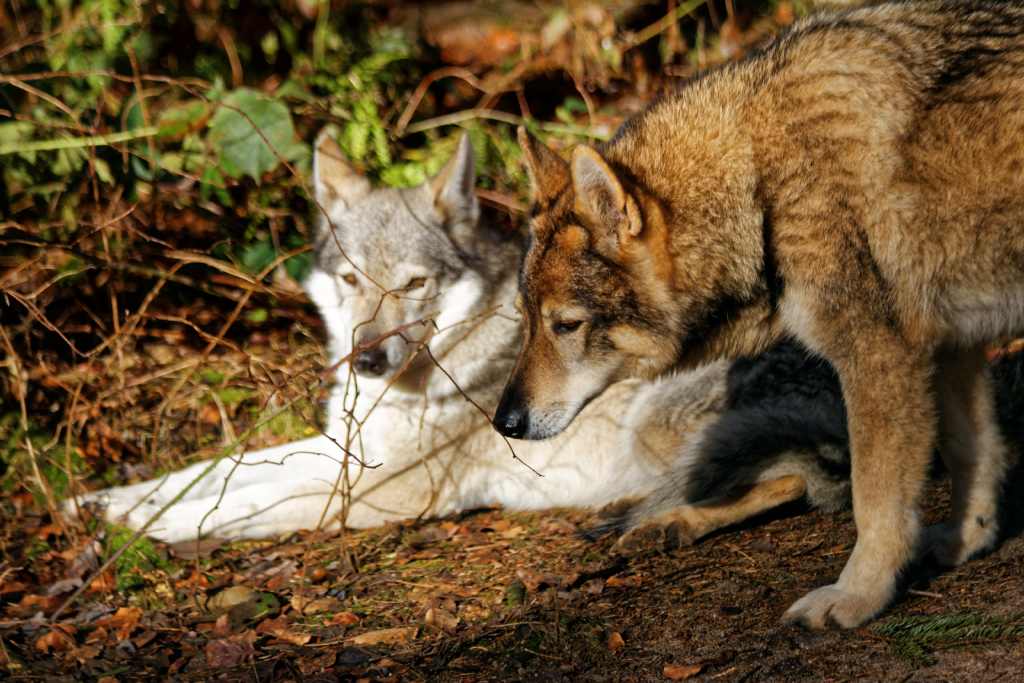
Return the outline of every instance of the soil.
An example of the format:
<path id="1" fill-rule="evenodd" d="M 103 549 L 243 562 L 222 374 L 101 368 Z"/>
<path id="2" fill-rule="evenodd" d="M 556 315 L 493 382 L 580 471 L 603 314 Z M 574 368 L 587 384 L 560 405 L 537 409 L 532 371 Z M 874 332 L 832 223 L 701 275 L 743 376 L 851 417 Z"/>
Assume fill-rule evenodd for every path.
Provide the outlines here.
<path id="1" fill-rule="evenodd" d="M 613 538 L 587 541 L 578 532 L 595 517 L 577 509 L 520 514 L 484 508 L 440 521 L 401 524 L 351 535 L 347 541 L 360 563 L 358 573 L 346 573 L 338 539 L 303 534 L 264 543 L 211 544 L 197 583 L 186 547 L 156 545 L 168 564 L 144 575 L 145 585 L 133 592 L 91 589 L 60 617 L 67 645 L 42 652 L 48 630 L 25 620 L 37 602 L 26 583 L 61 562 L 55 554 L 23 564 L 17 575 L 27 585 L 22 596 L 6 591 L 8 621 L 0 624 L 11 680 L 92 680 L 145 681 L 449 681 L 463 683 L 498 681 L 658 681 L 689 676 L 695 681 L 1018 681 L 1024 666 L 1020 632 L 999 642 L 932 650 L 935 664 L 912 669 L 872 627 L 905 617 L 945 615 L 962 610 L 1010 617 L 1023 611 L 1024 516 L 1016 505 L 1003 517 L 1004 538 L 996 551 L 953 571 L 926 564 L 908 569 L 899 600 L 875 623 L 856 631 L 813 631 L 780 623 L 785 608 L 804 593 L 837 578 L 856 539 L 852 513 L 827 514 L 791 505 L 683 549 L 627 562 L 610 554 Z M 198 618 L 186 594 L 214 595 L 237 583 L 275 596 L 284 609 L 244 628 Z M 940 476 L 928 486 L 926 523 L 940 522 L 948 509 L 948 479 Z M 38 537 L 46 513 L 28 507 L 18 525 Z M 1024 466 L 1012 469 L 1006 500 L 1019 500 L 1024 484 Z M 296 606 L 317 597 L 335 599 L 324 612 L 315 605 L 302 617 Z M 175 599 L 160 602 L 160 584 L 174 586 Z M 313 567 L 312 580 L 300 588 L 304 567 Z M 41 605 L 47 615 L 67 594 Z M 399 642 L 372 644 L 382 633 Z M 70 547 L 65 537 L 58 537 L 52 548 Z M 105 617 L 88 615 L 105 604 Z"/>

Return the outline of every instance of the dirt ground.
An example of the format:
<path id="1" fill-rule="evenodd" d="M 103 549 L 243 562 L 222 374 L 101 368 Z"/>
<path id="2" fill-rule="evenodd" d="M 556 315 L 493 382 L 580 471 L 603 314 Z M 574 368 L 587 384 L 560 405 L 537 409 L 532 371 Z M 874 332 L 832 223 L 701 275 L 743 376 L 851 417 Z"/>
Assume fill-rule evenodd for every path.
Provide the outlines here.
<path id="1" fill-rule="evenodd" d="M 999 550 L 951 572 L 927 565 L 910 569 L 899 601 L 875 623 L 860 630 L 815 632 L 779 623 L 785 608 L 804 592 L 837 578 L 856 538 L 851 512 L 829 515 L 792 506 L 677 551 L 627 562 L 609 554 L 613 540 L 585 541 L 577 531 L 595 518 L 580 510 L 511 513 L 486 508 L 443 520 L 365 531 L 347 538 L 361 570 L 347 573 L 338 538 L 301 534 L 274 541 L 203 545 L 204 559 L 189 559 L 195 544 L 142 546 L 140 556 L 156 551 L 155 567 L 134 566 L 97 581 L 50 626 L 45 621 L 68 597 L 52 587 L 84 554 L 51 522 L 42 509 L 27 507 L 4 519 L 5 553 L 24 561 L 3 578 L 0 641 L 9 681 L 165 681 L 439 681 L 465 683 L 493 681 L 809 681 L 1019 681 L 1024 665 L 1021 630 L 946 650 L 927 645 L 935 664 L 914 669 L 896 655 L 892 642 L 872 629 L 903 617 L 944 615 L 963 610 L 1015 618 L 1023 611 L 1024 513 L 1009 504 Z M 253 617 L 208 607 L 206 618 L 193 597 L 238 593 L 243 585 L 243 609 L 272 595 L 275 608 Z M 926 522 L 941 521 L 948 505 L 948 481 L 940 476 L 929 487 Z M 1019 500 L 1024 486 L 1024 468 L 1017 465 L 1010 476 L 1007 500 Z M 142 577 L 129 589 L 113 587 L 126 575 Z M 39 538 L 47 539 L 48 551 L 32 554 Z M 301 584 L 307 566 L 312 580 Z"/>

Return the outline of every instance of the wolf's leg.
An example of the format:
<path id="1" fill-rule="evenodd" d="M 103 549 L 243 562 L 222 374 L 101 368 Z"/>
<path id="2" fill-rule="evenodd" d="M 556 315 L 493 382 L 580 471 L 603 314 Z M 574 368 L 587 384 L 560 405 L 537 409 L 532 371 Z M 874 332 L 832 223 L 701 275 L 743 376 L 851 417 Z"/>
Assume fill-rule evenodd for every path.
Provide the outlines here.
<path id="1" fill-rule="evenodd" d="M 990 549 L 996 541 L 998 500 L 1006 466 L 1005 448 L 995 420 L 990 372 L 984 357 L 983 346 L 965 350 L 943 349 L 937 356 L 935 387 L 939 411 L 939 450 L 952 479 L 952 503 L 950 522 L 924 529 L 920 546 L 923 551 L 931 551 L 940 562 L 950 565 L 959 565 L 978 552 Z"/>
<path id="2" fill-rule="evenodd" d="M 240 465 L 237 456 L 226 456 L 207 474 L 188 490 L 182 501 L 197 500 L 219 495 L 221 490 L 232 491 L 256 484 L 321 476 L 320 471 L 337 471 L 337 465 L 332 459 L 339 460 L 343 453 L 340 448 L 323 435 L 301 441 L 243 454 Z M 96 491 L 78 496 L 78 504 L 116 505 L 123 511 L 137 503 L 143 503 L 161 508 L 173 499 L 209 467 L 208 460 L 152 480 L 129 486 Z M 73 513 L 73 506 L 65 503 L 65 509 Z"/>
<path id="3" fill-rule="evenodd" d="M 205 536 L 233 539 L 254 538 L 278 535 L 299 529 L 314 529 L 319 523 L 333 487 L 325 481 L 305 481 L 273 482 L 254 485 L 226 494 L 218 501 L 218 495 L 179 503 L 168 509 L 147 531 L 148 535 L 167 542 L 178 542 Z M 139 530 L 156 514 L 160 507 L 146 503 L 111 501 L 105 512 L 108 522 L 121 524 L 133 530 Z M 323 529 L 337 528 L 337 513 L 340 506 L 340 496 L 335 495 L 329 513 L 324 520 Z"/>
<path id="4" fill-rule="evenodd" d="M 741 522 L 753 516 L 771 509 L 781 504 L 801 498 L 806 493 L 807 485 L 803 477 L 794 474 L 769 481 L 737 489 L 725 495 L 672 509 L 642 522 L 622 536 L 616 545 L 616 549 L 623 555 L 630 556 L 656 551 L 668 550 L 683 545 L 691 545 L 698 539 L 720 528 Z"/>
<path id="5" fill-rule="evenodd" d="M 799 621 L 820 629 L 831 620 L 843 628 L 854 628 L 881 612 L 894 596 L 897 574 L 911 561 L 918 540 L 920 521 L 920 500 L 930 464 L 935 430 L 934 399 L 929 390 L 932 353 L 911 347 L 889 328 L 872 327 L 870 318 L 851 322 L 856 328 L 833 336 L 837 349 L 830 358 L 840 377 L 847 406 L 851 445 L 853 508 L 859 538 L 848 562 L 835 585 L 818 588 L 796 602 L 785 615 L 787 622 Z"/>

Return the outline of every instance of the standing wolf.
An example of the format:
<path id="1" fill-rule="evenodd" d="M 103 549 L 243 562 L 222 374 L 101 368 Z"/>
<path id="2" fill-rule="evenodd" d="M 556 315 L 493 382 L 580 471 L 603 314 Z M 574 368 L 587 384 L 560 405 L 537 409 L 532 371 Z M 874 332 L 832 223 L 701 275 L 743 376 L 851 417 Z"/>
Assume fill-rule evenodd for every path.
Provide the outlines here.
<path id="1" fill-rule="evenodd" d="M 465 508 L 496 503 L 515 509 L 600 505 L 653 492 L 650 499 L 606 527 L 627 532 L 619 547 L 628 554 L 690 542 L 718 528 L 804 495 L 815 505 L 833 510 L 849 502 L 849 477 L 844 415 L 833 371 L 792 345 L 744 362 L 720 362 L 652 384 L 623 382 L 593 402 L 570 429 L 554 440 L 517 445 L 516 453 L 543 477 L 513 459 L 507 443 L 462 392 L 489 411 L 497 404 L 521 343 L 520 322 L 513 309 L 522 241 L 481 221 L 474 189 L 475 159 L 466 135 L 452 160 L 428 183 L 411 189 L 374 189 L 345 159 L 333 138 L 320 136 L 314 158 L 315 197 L 326 214 L 318 226 L 311 274 L 304 286 L 327 324 L 331 363 L 345 360 L 328 404 L 323 436 L 223 459 L 150 528 L 149 534 L 170 542 L 208 534 L 234 539 L 270 536 L 319 526 L 326 510 L 323 528 L 378 526 L 387 520 L 447 514 Z M 77 502 L 105 504 L 105 518 L 138 530 L 210 466 L 200 463 L 156 481 L 81 495 Z M 344 446 L 368 464 L 368 469 L 350 468 L 351 506 L 344 512 L 336 489 Z M 646 516 L 671 512 L 670 535 L 648 533 Z M 789 378 L 785 390 L 777 378 Z"/>
<path id="2" fill-rule="evenodd" d="M 878 614 L 893 597 L 897 576 L 919 548 L 954 566 L 993 546 L 996 536 L 996 507 L 1005 468 L 1004 447 L 997 431 L 983 346 L 988 337 L 1024 328 L 1024 7 L 1014 2 L 936 0 L 892 3 L 844 13 L 819 15 L 796 25 L 758 54 L 702 76 L 633 117 L 602 148 L 576 147 L 568 164 L 524 131 L 519 132 L 537 194 L 519 295 L 526 339 L 494 420 L 508 436 L 536 439 L 554 436 L 611 383 L 629 377 L 651 378 L 712 359 L 754 353 L 789 334 L 836 367 L 848 414 L 857 543 L 838 581 L 802 597 L 786 616 L 818 628 L 830 621 L 851 628 Z M 953 478 L 951 521 L 921 532 L 919 506 L 932 451 L 936 444 Z"/>

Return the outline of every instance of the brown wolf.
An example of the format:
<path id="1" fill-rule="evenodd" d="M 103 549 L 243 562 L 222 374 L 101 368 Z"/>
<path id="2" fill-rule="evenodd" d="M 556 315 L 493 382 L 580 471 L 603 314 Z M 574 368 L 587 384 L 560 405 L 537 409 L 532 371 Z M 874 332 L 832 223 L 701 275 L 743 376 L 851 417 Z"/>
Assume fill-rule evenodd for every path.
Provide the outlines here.
<path id="1" fill-rule="evenodd" d="M 519 131 L 535 192 L 531 245 L 524 262 L 519 297 L 527 337 L 493 421 L 506 435 L 535 439 L 560 433 L 580 409 L 612 383 L 628 377 L 652 378 L 715 358 L 756 353 L 784 336 L 794 337 L 834 366 L 842 384 L 851 438 L 853 499 L 859 539 L 838 582 L 805 595 L 786 616 L 819 628 L 830 621 L 851 628 L 878 614 L 893 597 L 898 574 L 921 549 L 954 566 L 993 546 L 1005 453 L 994 419 L 989 374 L 982 353 L 986 338 L 1024 328 L 1024 7 L 1019 3 L 939 0 L 895 3 L 814 17 L 796 25 L 757 55 L 706 74 L 638 113 L 601 148 L 576 147 L 568 164 L 526 132 Z M 937 445 L 954 481 L 951 521 L 920 533 L 920 501 L 933 447 Z"/>

